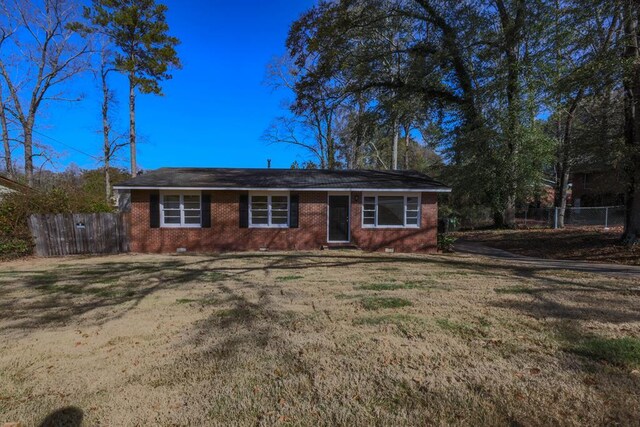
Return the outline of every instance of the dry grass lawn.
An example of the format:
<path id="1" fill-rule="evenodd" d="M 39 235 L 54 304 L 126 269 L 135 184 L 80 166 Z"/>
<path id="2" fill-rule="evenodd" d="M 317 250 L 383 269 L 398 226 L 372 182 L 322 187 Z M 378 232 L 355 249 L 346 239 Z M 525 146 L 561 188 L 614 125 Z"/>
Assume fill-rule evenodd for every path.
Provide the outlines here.
<path id="1" fill-rule="evenodd" d="M 562 229 L 550 229 L 540 228 L 509 230 L 500 229 L 462 232 L 454 233 L 456 237 L 480 243 L 517 254 L 533 257 L 551 259 L 558 259 L 634 265 L 640 265 L 640 245 L 628 246 L 619 239 L 623 232 L 621 227 L 604 230 L 600 227 L 577 227 Z"/>
<path id="2" fill-rule="evenodd" d="M 17 261 L 0 264 L 0 423 L 20 421 L 28 426 L 82 421 L 83 425 L 517 425 L 637 425 L 640 412 L 640 279 L 626 280 L 562 271 L 539 270 L 467 256 L 428 256 L 334 252 L 235 254 L 215 256 L 165 256 L 137 255 Z"/>

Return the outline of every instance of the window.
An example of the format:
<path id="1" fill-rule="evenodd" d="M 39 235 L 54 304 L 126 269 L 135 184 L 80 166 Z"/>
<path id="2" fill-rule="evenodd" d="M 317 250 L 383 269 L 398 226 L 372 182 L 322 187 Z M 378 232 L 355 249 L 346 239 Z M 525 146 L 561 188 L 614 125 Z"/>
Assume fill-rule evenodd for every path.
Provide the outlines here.
<path id="1" fill-rule="evenodd" d="M 249 225 L 252 227 L 288 227 L 289 221 L 289 196 L 280 194 L 267 195 L 267 194 L 250 195 L 249 212 Z"/>
<path id="2" fill-rule="evenodd" d="M 195 194 L 163 194 L 161 200 L 161 225 L 164 227 L 201 227 L 201 195 Z"/>
<path id="3" fill-rule="evenodd" d="M 407 195 L 371 195 L 363 197 L 362 221 L 363 227 L 419 227 L 420 223 L 420 200 L 419 196 Z"/>

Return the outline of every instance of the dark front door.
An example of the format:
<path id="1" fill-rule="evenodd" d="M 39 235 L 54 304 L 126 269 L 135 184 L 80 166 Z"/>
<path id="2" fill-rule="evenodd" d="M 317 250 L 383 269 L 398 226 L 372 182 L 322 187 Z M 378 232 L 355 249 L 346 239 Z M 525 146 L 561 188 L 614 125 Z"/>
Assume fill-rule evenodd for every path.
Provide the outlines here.
<path id="1" fill-rule="evenodd" d="M 329 195 L 328 232 L 328 241 L 335 242 L 349 242 L 349 195 Z"/>

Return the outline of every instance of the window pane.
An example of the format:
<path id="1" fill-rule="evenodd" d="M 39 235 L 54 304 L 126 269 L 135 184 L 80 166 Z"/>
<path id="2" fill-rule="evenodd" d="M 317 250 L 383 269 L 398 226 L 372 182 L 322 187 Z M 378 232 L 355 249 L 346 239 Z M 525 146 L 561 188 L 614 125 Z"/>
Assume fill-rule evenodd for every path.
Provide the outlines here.
<path id="1" fill-rule="evenodd" d="M 252 216 L 252 224 L 257 225 L 264 225 L 268 224 L 268 219 L 266 215 L 264 216 L 254 216 L 256 215 Z"/>
<path id="2" fill-rule="evenodd" d="M 283 224 L 287 224 L 287 217 L 279 217 L 273 216 L 272 219 L 272 224 L 283 225 Z"/>
<path id="3" fill-rule="evenodd" d="M 185 224 L 200 224 L 201 222 L 200 217 L 198 216 L 196 217 L 185 217 Z"/>
<path id="4" fill-rule="evenodd" d="M 407 197 L 407 210 L 410 211 L 417 211 L 418 209 L 418 198 L 416 197 Z"/>
<path id="5" fill-rule="evenodd" d="M 165 195 L 163 198 L 163 207 L 166 209 L 179 209 L 180 207 L 180 196 L 178 195 Z"/>
<path id="6" fill-rule="evenodd" d="M 180 217 L 169 217 L 165 216 L 164 219 L 164 223 L 167 224 L 180 224 Z"/>
<path id="7" fill-rule="evenodd" d="M 367 218 L 366 215 L 363 219 L 363 224 L 368 225 L 375 225 L 375 218 L 373 217 Z"/>
<path id="8" fill-rule="evenodd" d="M 378 225 L 404 225 L 404 196 L 378 196 Z"/>
<path id="9" fill-rule="evenodd" d="M 287 196 L 272 196 L 272 203 L 285 203 L 285 205 L 288 201 L 287 198 L 288 200 Z"/>
<path id="10" fill-rule="evenodd" d="M 255 225 L 268 225 L 268 196 L 251 196 L 251 223 Z"/>
<path id="11" fill-rule="evenodd" d="M 288 203 L 272 202 L 272 210 L 287 211 L 288 209 Z"/>
<path id="12" fill-rule="evenodd" d="M 201 204 L 200 206 L 200 201 L 193 202 L 189 202 L 185 201 L 184 204 L 184 209 L 200 210 Z"/>
<path id="13" fill-rule="evenodd" d="M 167 217 L 180 217 L 180 210 L 178 209 L 165 209 L 164 212 L 164 216 Z"/>

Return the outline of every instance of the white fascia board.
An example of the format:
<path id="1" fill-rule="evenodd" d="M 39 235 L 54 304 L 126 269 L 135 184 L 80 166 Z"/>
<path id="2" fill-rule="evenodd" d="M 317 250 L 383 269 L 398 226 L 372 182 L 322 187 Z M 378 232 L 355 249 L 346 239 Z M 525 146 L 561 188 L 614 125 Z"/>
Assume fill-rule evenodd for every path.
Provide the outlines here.
<path id="1" fill-rule="evenodd" d="M 243 187 L 147 187 L 143 186 L 137 187 L 130 187 L 114 186 L 114 190 L 157 190 L 192 191 L 200 190 L 201 191 L 280 191 L 303 192 L 307 191 L 350 192 L 416 192 L 451 193 L 451 188 L 427 189 L 395 189 L 373 188 L 265 188 Z"/>

